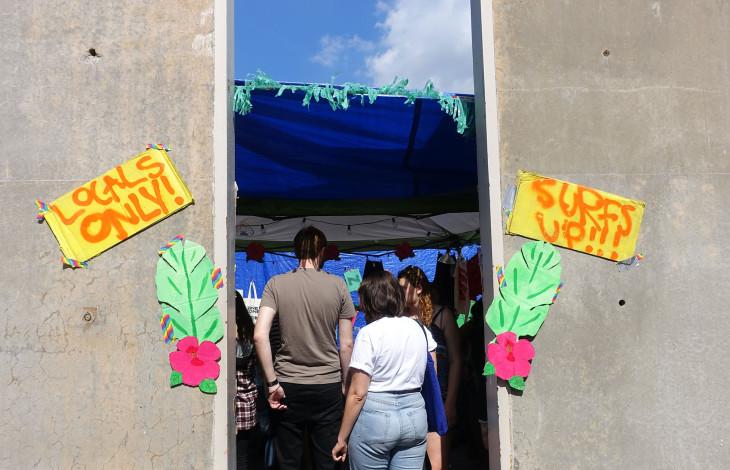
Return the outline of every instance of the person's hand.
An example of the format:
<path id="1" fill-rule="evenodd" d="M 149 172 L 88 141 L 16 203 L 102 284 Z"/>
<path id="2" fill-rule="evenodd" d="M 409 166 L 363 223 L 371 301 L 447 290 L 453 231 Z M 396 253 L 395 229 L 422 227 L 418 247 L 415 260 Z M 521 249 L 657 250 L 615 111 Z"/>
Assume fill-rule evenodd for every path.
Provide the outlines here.
<path id="1" fill-rule="evenodd" d="M 345 461 L 347 455 L 347 451 L 348 447 L 346 442 L 340 439 L 339 438 L 336 444 L 332 450 L 332 456 L 335 461 L 341 462 Z"/>
<path id="2" fill-rule="evenodd" d="M 455 425 L 458 420 L 458 417 L 455 404 L 446 403 L 444 409 L 447 421 L 449 427 Z"/>
<path id="3" fill-rule="evenodd" d="M 271 408 L 275 410 L 286 410 L 287 406 L 282 401 L 286 396 L 283 388 L 280 383 L 268 389 L 268 401 Z"/>

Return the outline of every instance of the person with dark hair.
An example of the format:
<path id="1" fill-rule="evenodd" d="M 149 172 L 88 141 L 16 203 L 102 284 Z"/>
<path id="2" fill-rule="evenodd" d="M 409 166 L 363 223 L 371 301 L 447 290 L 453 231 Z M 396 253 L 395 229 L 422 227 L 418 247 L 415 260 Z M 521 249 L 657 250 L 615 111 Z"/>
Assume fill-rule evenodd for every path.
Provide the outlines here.
<path id="1" fill-rule="evenodd" d="M 258 454 L 251 444 L 257 441 L 256 436 L 257 416 L 256 401 L 258 394 L 255 379 L 255 363 L 256 357 L 253 345 L 254 324 L 250 316 L 240 293 L 236 291 L 235 303 L 236 307 L 236 393 L 234 400 L 236 427 L 237 470 L 245 470 L 252 468 L 257 469 L 261 467 L 254 462 L 251 457 Z"/>
<path id="2" fill-rule="evenodd" d="M 305 434 L 309 436 L 314 467 L 319 470 L 335 469 L 336 465 L 327 451 L 335 444 L 342 415 L 342 378 L 346 376 L 352 350 L 352 319 L 356 313 L 351 297 L 343 279 L 321 271 L 327 239 L 322 231 L 309 225 L 299 231 L 294 240 L 295 253 L 300 265 L 293 271 L 272 277 L 265 286 L 260 305 L 254 336 L 254 341 L 267 388 L 268 403 L 274 411 L 276 456 L 280 470 L 299 469 L 302 459 Z M 281 344 L 272 361 L 272 354 L 269 333 L 275 317 L 279 323 Z M 339 352 L 336 341 L 336 328 L 339 328 Z"/>
<path id="3" fill-rule="evenodd" d="M 350 469 L 355 470 L 389 469 L 408 470 L 421 470 L 424 462 L 427 430 L 427 417 L 424 402 L 420 391 L 424 378 L 427 356 L 437 346 L 432 337 L 419 323 L 403 315 L 405 308 L 404 293 L 389 271 L 375 272 L 364 279 L 359 289 L 360 307 L 365 313 L 368 324 L 360 330 L 353 351 L 343 420 L 331 457 L 336 461 L 344 461 L 349 454 Z"/>
<path id="4" fill-rule="evenodd" d="M 461 343 L 458 328 L 453 311 L 448 307 L 433 304 L 431 284 L 423 271 L 415 266 L 409 266 L 398 274 L 399 283 L 404 290 L 407 315 L 420 320 L 427 326 L 437 344 L 436 353 L 436 368 L 447 420 L 450 428 L 455 425 L 458 417 L 456 410 L 462 368 Z M 451 433 L 441 436 L 431 431 L 428 435 L 427 454 L 432 470 L 440 470 L 449 468 L 448 464 L 451 438 Z"/>

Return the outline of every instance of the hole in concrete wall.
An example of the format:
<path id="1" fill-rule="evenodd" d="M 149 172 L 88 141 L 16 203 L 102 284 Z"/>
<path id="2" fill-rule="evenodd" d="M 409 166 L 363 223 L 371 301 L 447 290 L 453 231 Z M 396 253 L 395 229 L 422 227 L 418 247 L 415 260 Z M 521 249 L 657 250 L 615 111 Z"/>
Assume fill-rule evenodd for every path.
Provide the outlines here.
<path id="1" fill-rule="evenodd" d="M 610 50 L 606 49 L 604 49 L 602 53 L 602 54 L 604 57 L 608 57 L 610 54 Z"/>
<path id="2" fill-rule="evenodd" d="M 81 58 L 84 63 L 93 65 L 98 63 L 102 60 L 102 55 L 94 48 L 89 48 L 86 53 Z"/>
<path id="3" fill-rule="evenodd" d="M 626 302 L 624 299 L 620 299 L 618 303 L 620 307 L 621 306 L 623 306 L 627 303 Z"/>

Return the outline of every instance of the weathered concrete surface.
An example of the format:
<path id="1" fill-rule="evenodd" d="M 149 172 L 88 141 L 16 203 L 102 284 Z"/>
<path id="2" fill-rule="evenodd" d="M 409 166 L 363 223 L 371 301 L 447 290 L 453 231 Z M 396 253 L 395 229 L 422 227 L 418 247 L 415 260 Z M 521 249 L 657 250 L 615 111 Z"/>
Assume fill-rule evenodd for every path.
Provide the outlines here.
<path id="1" fill-rule="evenodd" d="M 524 396 L 513 397 L 514 469 L 717 469 L 730 467 L 730 407 L 728 403 L 730 356 L 726 338 L 730 329 L 727 242 L 730 231 L 730 54 L 730 2 L 722 0 L 571 0 L 532 1 L 500 0 L 494 2 L 503 191 L 513 182 L 518 169 L 530 170 L 646 201 L 646 211 L 637 249 L 648 256 L 638 269 L 621 272 L 610 262 L 562 248 L 565 287 L 535 341 L 536 356 Z M 506 236 L 505 255 L 511 256 L 525 240 Z"/>
<path id="2" fill-rule="evenodd" d="M 118 2 L 52 1 L 14 2 L 0 13 L 0 140 L 0 200 L 3 209 L 0 244 L 3 262 L 0 268 L 0 468 L 29 469 L 210 468 L 211 455 L 212 398 L 190 388 L 169 389 L 168 347 L 161 341 L 154 281 L 158 247 L 179 232 L 212 250 L 212 151 L 213 31 L 212 0 L 159 1 L 131 0 Z M 34 198 L 49 201 L 142 151 L 147 142 L 163 142 L 173 148 L 172 156 L 197 203 L 92 260 L 90 270 L 61 270 L 58 245 L 47 226 L 34 222 Z M 92 323 L 82 320 L 84 306 L 98 309 Z M 94 48 L 99 56 L 89 57 L 88 49 Z"/>

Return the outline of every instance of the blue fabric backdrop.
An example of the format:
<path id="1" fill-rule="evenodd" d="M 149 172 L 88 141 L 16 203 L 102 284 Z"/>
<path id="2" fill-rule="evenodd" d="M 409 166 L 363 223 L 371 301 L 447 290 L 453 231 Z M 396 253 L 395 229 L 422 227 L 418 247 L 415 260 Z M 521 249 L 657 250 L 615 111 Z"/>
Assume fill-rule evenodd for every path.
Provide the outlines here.
<path id="1" fill-rule="evenodd" d="M 250 284 L 253 280 L 256 287 L 258 296 L 260 298 L 266 282 L 275 275 L 295 269 L 298 263 L 293 253 L 265 253 L 263 262 L 247 261 L 245 253 L 237 252 L 236 257 L 235 286 L 246 298 Z M 413 250 L 416 256 L 401 261 L 392 253 L 381 256 L 382 252 L 372 252 L 369 259 L 382 261 L 385 269 L 396 275 L 402 269 L 410 265 L 415 265 L 423 269 L 429 279 L 433 282 L 438 256 L 445 250 L 427 249 Z M 362 255 L 342 253 L 339 261 L 327 261 L 324 266 L 324 270 L 331 274 L 339 276 L 344 278 L 344 271 L 355 268 L 359 269 L 362 276 L 367 257 Z M 469 245 L 461 248 L 462 256 L 469 260 L 478 253 L 479 245 Z M 357 333 L 365 324 L 363 315 L 359 314 L 353 328 L 353 333 L 356 338 Z M 358 303 L 357 293 L 352 293 L 353 302 Z"/>

